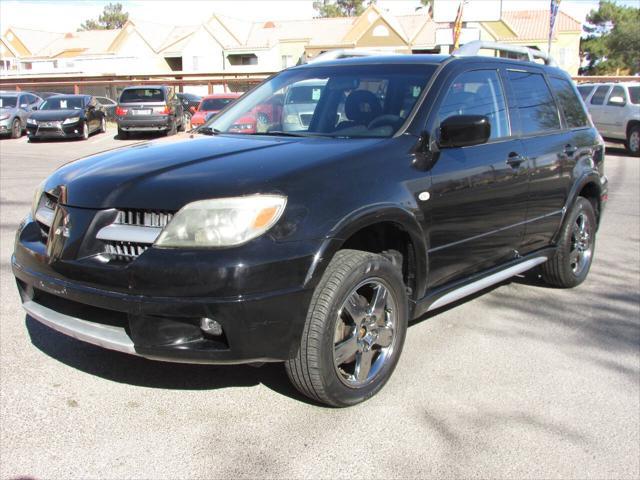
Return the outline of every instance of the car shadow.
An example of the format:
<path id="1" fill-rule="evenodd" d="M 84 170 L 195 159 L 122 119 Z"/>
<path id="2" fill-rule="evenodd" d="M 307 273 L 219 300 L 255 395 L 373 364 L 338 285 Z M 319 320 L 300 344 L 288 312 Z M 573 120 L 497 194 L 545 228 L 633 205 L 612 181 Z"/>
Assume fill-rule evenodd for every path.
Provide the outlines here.
<path id="1" fill-rule="evenodd" d="M 46 355 L 73 368 L 110 381 L 148 388 L 179 390 L 214 390 L 235 387 L 253 387 L 261 384 L 277 393 L 311 405 L 322 406 L 299 393 L 289 382 L 283 363 L 266 363 L 259 367 L 248 365 L 206 365 L 175 363 L 155 361 L 106 349 L 82 342 L 55 331 L 26 315 L 25 321 L 27 330 L 33 345 Z"/>
<path id="2" fill-rule="evenodd" d="M 606 147 L 605 154 L 607 155 L 611 155 L 625 157 L 634 158 L 622 145 L 617 145 L 613 146 L 611 145 L 607 145 Z"/>

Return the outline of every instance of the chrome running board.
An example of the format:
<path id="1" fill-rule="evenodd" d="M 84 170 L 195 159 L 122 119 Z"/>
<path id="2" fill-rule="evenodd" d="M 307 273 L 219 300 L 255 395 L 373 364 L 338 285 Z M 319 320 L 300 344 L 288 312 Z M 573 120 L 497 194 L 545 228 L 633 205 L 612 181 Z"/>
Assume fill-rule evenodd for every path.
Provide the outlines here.
<path id="1" fill-rule="evenodd" d="M 541 256 L 529 259 L 505 269 L 492 274 L 458 288 L 443 295 L 430 304 L 427 311 L 431 311 L 437 309 L 471 295 L 526 271 L 547 261 L 548 256 Z"/>

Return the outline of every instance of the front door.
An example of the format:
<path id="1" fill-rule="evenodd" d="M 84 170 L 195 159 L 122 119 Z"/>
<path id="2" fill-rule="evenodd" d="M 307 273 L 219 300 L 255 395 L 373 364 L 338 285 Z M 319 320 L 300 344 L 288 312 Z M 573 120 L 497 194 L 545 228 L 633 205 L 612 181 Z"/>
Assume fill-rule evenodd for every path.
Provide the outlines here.
<path id="1" fill-rule="evenodd" d="M 488 143 L 469 147 L 441 149 L 437 161 L 431 170 L 432 182 L 429 201 L 423 204 L 431 221 L 429 232 L 429 287 L 433 288 L 507 261 L 514 258 L 522 238 L 527 204 L 527 163 L 521 141 L 511 134 L 504 92 L 498 69 L 479 69 L 460 73 L 445 86 L 439 100 L 434 122 L 436 133 L 440 122 L 453 115 L 486 115 L 491 123 L 491 135 Z"/>

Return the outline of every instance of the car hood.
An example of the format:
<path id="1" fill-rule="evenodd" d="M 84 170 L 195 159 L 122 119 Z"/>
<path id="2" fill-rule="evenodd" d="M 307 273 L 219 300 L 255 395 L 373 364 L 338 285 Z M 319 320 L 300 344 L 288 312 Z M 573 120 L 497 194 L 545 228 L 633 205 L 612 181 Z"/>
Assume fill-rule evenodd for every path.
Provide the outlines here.
<path id="1" fill-rule="evenodd" d="M 41 110 L 32 112 L 30 116 L 32 118 L 41 121 L 49 121 L 62 120 L 73 117 L 82 116 L 84 111 L 75 109 L 70 109 L 68 110 Z"/>
<path id="2" fill-rule="evenodd" d="M 289 188 L 299 183 L 299 175 L 324 163 L 343 158 L 363 149 L 372 148 L 382 139 L 335 139 L 312 137 L 299 138 L 231 135 L 207 136 L 195 135 L 183 140 L 146 142 L 102 153 L 66 164 L 47 179 L 44 189 L 59 197 L 60 202 L 70 206 L 97 209 L 109 208 L 146 209 L 174 211 L 195 200 L 262 193 L 286 193 Z"/>

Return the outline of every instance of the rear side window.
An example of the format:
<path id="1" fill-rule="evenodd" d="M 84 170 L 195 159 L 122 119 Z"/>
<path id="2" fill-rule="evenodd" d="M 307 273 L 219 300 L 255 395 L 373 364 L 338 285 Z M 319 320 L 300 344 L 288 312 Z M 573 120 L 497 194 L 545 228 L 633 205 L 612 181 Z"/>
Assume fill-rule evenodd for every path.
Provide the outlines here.
<path id="1" fill-rule="evenodd" d="M 477 70 L 463 73 L 457 77 L 449 87 L 446 95 L 438 111 L 438 121 L 441 122 L 449 117 L 457 115 L 483 115 L 489 118 L 491 128 L 490 139 L 494 139 L 509 136 L 509 130 L 504 97 L 497 72 L 492 70 Z"/>
<path id="2" fill-rule="evenodd" d="M 164 102 L 164 94 L 161 89 L 149 88 L 140 88 L 138 89 L 128 89 L 123 91 L 120 100 L 121 103 L 144 102 Z"/>
<path id="3" fill-rule="evenodd" d="M 637 105 L 640 104 L 640 86 L 633 86 L 628 88 L 630 102 Z"/>
<path id="4" fill-rule="evenodd" d="M 586 100 L 589 95 L 595 87 L 591 86 L 578 86 L 577 88 L 583 100 Z"/>
<path id="5" fill-rule="evenodd" d="M 598 87 L 592 97 L 590 103 L 593 105 L 603 105 L 606 95 L 610 87 L 606 85 L 603 85 Z"/>
<path id="6" fill-rule="evenodd" d="M 520 117 L 521 129 L 523 135 L 544 132 L 560 129 L 560 123 L 559 116 L 555 102 L 549 89 L 542 75 L 537 73 L 517 71 L 509 71 L 508 75 L 514 91 Z"/>
<path id="7" fill-rule="evenodd" d="M 588 126 L 588 119 L 582 105 L 569 81 L 565 79 L 555 78 L 551 77 L 550 82 L 553 90 L 559 103 L 559 106 L 563 113 L 566 121 L 569 128 L 578 128 Z"/>

